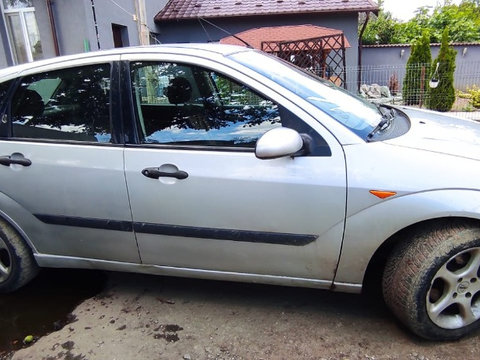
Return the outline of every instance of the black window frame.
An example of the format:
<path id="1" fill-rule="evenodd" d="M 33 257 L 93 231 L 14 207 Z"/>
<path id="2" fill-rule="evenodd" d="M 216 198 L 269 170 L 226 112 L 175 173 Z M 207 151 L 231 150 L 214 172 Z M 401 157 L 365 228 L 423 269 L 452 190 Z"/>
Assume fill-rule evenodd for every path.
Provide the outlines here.
<path id="1" fill-rule="evenodd" d="M 9 111 L 10 107 L 11 98 L 16 89 L 20 82 L 20 78 L 12 78 L 14 79 L 7 80 L 1 83 L 10 83 L 8 88 L 4 96 L 0 100 L 0 140 L 2 139 L 11 137 L 11 131 Z"/>

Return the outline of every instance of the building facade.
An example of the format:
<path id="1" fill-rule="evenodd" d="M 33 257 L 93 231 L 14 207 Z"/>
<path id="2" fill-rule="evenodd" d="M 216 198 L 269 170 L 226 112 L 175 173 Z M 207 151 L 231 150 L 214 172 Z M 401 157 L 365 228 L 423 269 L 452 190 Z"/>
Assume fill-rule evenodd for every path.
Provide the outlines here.
<path id="1" fill-rule="evenodd" d="M 66 55 L 109 48 L 147 44 L 156 42 L 154 16 L 165 4 L 167 0 L 148 1 L 142 0 L 1 0 L 0 35 L 0 67 L 4 67 L 60 55 Z"/>
<path id="2" fill-rule="evenodd" d="M 0 0 L 0 48 L 0 68 L 44 58 L 117 47 L 141 45 L 156 43 L 191 42 L 215 42 L 231 33 L 236 33 L 258 27 L 309 24 L 341 30 L 344 34 L 351 46 L 346 52 L 347 66 L 357 65 L 358 27 L 358 12 L 376 11 L 379 7 L 371 0 L 326 0 L 321 2 L 282 0 L 250 0 L 246 2 L 229 0 L 218 1 L 208 0 L 19 0 Z"/>

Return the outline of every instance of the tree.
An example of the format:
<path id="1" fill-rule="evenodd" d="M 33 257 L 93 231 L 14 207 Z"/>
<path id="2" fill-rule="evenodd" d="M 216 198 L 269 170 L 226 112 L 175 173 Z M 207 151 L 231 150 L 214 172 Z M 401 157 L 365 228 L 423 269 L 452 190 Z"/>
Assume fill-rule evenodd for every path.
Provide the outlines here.
<path id="1" fill-rule="evenodd" d="M 379 13 L 377 17 L 373 17 L 368 23 L 362 37 L 363 44 L 389 44 L 410 43 L 419 38 L 424 30 L 428 30 L 430 34 L 432 42 L 440 42 L 443 31 L 447 26 L 450 27 L 451 41 L 458 42 L 467 42 L 480 41 L 480 0 L 463 0 L 460 5 L 453 4 L 449 1 L 445 0 L 442 5 L 437 5 L 432 11 L 431 7 L 419 7 L 416 11 L 415 16 L 407 22 L 402 22 L 394 18 L 391 13 L 383 9 L 383 1 L 379 1 Z"/>
<path id="2" fill-rule="evenodd" d="M 379 44 L 384 44 L 395 43 L 396 39 L 395 38 L 396 29 L 395 28 L 398 21 L 392 17 L 391 13 L 383 9 L 383 0 L 378 0 L 379 8 L 379 12 L 377 16 L 373 15 L 373 18 L 368 22 L 362 37 L 362 43 L 366 45 Z M 362 17 L 359 22 L 359 30 L 363 27 L 364 22 L 366 21 L 366 17 Z"/>
<path id="3" fill-rule="evenodd" d="M 432 15 L 429 19 L 427 25 L 431 32 L 433 42 L 441 42 L 443 31 L 447 26 L 450 30 L 450 40 L 454 42 L 467 42 L 480 40 L 480 8 L 475 2 L 469 1 L 464 1 L 459 5 L 452 5 L 448 3 L 444 6 L 435 8 Z"/>
<path id="4" fill-rule="evenodd" d="M 455 100 L 454 78 L 456 51 L 449 44 L 449 29 L 445 28 L 442 37 L 441 45 L 439 53 L 433 64 L 432 68 L 431 77 L 439 80 L 437 88 L 431 88 L 429 92 L 428 107 L 433 110 L 445 112 L 451 110 Z M 438 65 L 438 71 L 437 68 L 437 63 Z"/>
<path id="5" fill-rule="evenodd" d="M 410 105 L 418 105 L 421 99 L 425 98 L 426 78 L 430 71 L 430 67 L 432 60 L 430 48 L 430 37 L 428 32 L 425 30 L 421 38 L 413 43 L 411 47 L 411 54 L 407 62 L 406 73 L 403 84 L 403 99 L 405 104 Z"/>

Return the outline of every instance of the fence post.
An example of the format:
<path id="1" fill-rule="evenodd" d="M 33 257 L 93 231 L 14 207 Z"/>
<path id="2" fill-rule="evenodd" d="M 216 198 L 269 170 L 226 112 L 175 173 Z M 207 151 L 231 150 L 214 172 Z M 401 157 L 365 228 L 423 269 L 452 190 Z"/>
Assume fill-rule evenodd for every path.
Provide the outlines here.
<path id="1" fill-rule="evenodd" d="M 420 90 L 419 107 L 422 108 L 423 102 L 424 87 L 425 81 L 425 75 L 426 69 L 424 65 L 422 65 L 421 70 L 420 86 Z"/>

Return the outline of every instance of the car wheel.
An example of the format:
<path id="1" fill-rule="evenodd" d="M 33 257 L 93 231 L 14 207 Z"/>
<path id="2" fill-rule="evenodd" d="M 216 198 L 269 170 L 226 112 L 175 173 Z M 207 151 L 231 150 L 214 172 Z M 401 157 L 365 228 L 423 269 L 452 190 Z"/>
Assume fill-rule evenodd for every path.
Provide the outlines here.
<path id="1" fill-rule="evenodd" d="M 13 291 L 24 285 L 34 278 L 38 272 L 38 267 L 33 257 L 31 250 L 13 228 L 5 222 L 0 219 L 0 293 L 5 293 Z"/>
<path id="2" fill-rule="evenodd" d="M 402 322 L 415 333 L 424 338 L 434 340 L 452 340 L 457 339 L 480 327 L 480 228 L 466 224 L 450 224 L 440 228 L 432 228 L 412 236 L 410 240 L 397 246 L 387 263 L 383 278 L 383 293 L 386 304 Z"/>

